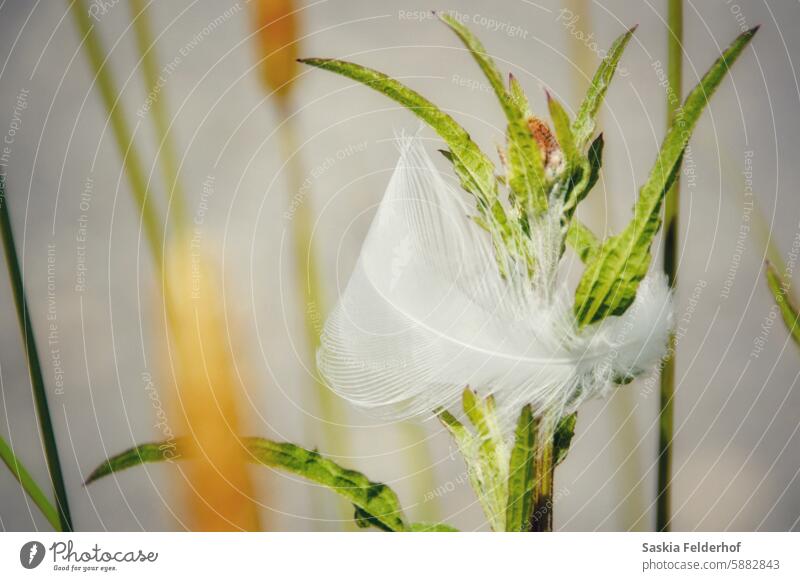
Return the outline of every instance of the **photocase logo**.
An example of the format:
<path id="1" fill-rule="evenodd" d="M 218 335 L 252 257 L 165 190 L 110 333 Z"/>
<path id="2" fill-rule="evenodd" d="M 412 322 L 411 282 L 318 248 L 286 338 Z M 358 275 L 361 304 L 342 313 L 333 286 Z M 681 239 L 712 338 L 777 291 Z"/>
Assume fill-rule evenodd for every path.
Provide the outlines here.
<path id="1" fill-rule="evenodd" d="M 20 551 L 20 561 L 23 567 L 27 569 L 33 569 L 40 565 L 44 558 L 46 550 L 43 544 L 37 541 L 29 541 L 23 545 Z"/>

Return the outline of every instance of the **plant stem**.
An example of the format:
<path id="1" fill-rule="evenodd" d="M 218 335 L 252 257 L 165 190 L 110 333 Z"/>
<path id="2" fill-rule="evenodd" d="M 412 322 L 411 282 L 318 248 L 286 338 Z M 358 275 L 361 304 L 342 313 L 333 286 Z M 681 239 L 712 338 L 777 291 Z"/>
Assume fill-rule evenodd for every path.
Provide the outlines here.
<path id="1" fill-rule="evenodd" d="M 131 132 L 110 72 L 105 65 L 106 55 L 99 38 L 90 19 L 88 10 L 82 0 L 66 1 L 70 4 L 72 13 L 90 64 L 95 75 L 95 79 L 104 105 L 108 114 L 117 146 L 123 159 L 123 163 L 135 201 L 140 211 L 140 218 L 143 223 L 146 237 L 156 266 L 156 272 L 160 276 L 162 269 L 162 248 L 163 238 L 160 221 L 149 197 L 143 166 L 132 138 Z"/>
<path id="2" fill-rule="evenodd" d="M 23 280 L 14 241 L 5 189 L 5 179 L 0 176 L 0 225 L 9 277 L 13 291 L 18 320 L 22 334 L 28 365 L 28 369 L 48 467 L 54 491 L 61 531 L 72 531 L 73 529 L 64 480 L 60 462 L 40 363 L 23 284 Z"/>
<path id="3" fill-rule="evenodd" d="M 302 292 L 304 324 L 307 348 L 312 361 L 311 365 L 316 370 L 314 359 L 319 344 L 322 322 L 327 311 L 321 293 L 321 282 L 312 240 L 313 217 L 309 199 L 304 199 L 298 204 L 291 227 L 295 256 L 295 267 Z M 292 197 L 302 190 L 304 178 L 304 170 L 298 152 L 297 134 L 294 126 L 293 113 L 287 99 L 279 97 L 276 101 L 281 121 L 279 132 L 280 145 L 287 166 L 288 191 Z M 342 453 L 339 428 L 330 423 L 338 414 L 337 403 L 330 389 L 317 377 L 315 372 L 315 381 L 319 411 L 323 420 L 325 444 L 330 446 L 334 454 Z"/>
<path id="4" fill-rule="evenodd" d="M 671 516 L 671 489 L 672 446 L 674 433 L 675 357 L 675 337 L 673 333 L 669 338 L 668 356 L 664 363 L 660 379 L 659 451 L 658 463 L 656 527 L 658 531 L 669 531 Z M 680 109 L 682 90 L 682 65 L 683 9 L 682 0 L 668 0 L 668 57 L 667 128 L 673 123 Z M 677 288 L 679 205 L 679 178 L 666 195 L 664 226 L 664 270 L 671 288 Z"/>
<path id="5" fill-rule="evenodd" d="M 179 180 L 178 157 L 170 133 L 170 125 L 166 107 L 163 86 L 159 96 L 153 100 L 151 108 L 159 143 L 158 151 L 164 180 L 167 190 L 167 215 L 172 210 L 173 220 L 179 230 L 185 227 L 188 214 L 184 192 Z M 147 12 L 148 6 L 144 0 L 131 0 L 130 5 L 133 24 L 147 89 L 152 90 L 159 85 L 159 73 L 156 59 L 155 44 Z"/>
<path id="6" fill-rule="evenodd" d="M 551 434 L 542 444 L 542 448 L 536 451 L 534 476 L 533 507 L 528 529 L 531 532 L 552 532 L 553 526 L 554 498 L 553 500 L 555 465 L 553 451 L 553 438 Z M 541 441 L 540 432 L 537 436 L 537 442 Z"/>
<path id="7" fill-rule="evenodd" d="M 318 376 L 315 358 L 320 339 L 321 328 L 326 311 L 321 292 L 321 283 L 312 241 L 313 216 L 311 211 L 310 200 L 306 198 L 299 202 L 290 228 L 293 241 L 296 275 L 301 291 L 306 348 L 314 379 L 315 397 L 321 426 L 321 436 L 326 449 L 333 455 L 346 453 L 347 443 L 339 426 L 333 423 L 344 416 L 334 395 Z M 302 190 L 304 179 L 304 168 L 298 152 L 298 143 L 291 105 L 286 95 L 279 95 L 275 100 L 280 119 L 278 134 L 282 156 L 286 160 L 289 197 L 297 195 Z M 342 518 L 350 520 L 352 510 L 349 506 L 342 510 Z"/>
<path id="8" fill-rule="evenodd" d="M 55 531 L 62 532 L 62 526 L 59 513 L 55 508 L 27 470 L 14 454 L 12 449 L 4 439 L 0 437 L 0 457 L 34 503 L 41 511 Z"/>

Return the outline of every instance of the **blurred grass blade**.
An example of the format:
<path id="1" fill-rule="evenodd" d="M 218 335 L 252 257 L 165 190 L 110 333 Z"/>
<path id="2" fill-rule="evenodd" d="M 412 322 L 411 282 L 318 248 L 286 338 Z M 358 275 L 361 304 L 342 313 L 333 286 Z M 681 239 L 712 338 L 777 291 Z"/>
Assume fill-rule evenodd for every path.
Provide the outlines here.
<path id="1" fill-rule="evenodd" d="M 248 453 L 247 457 L 250 462 L 280 469 L 307 479 L 328 488 L 358 507 L 361 518 L 374 518 L 385 528 L 394 531 L 408 530 L 398 498 L 392 489 L 384 484 L 371 481 L 362 473 L 344 468 L 316 452 L 288 443 L 275 442 L 264 438 L 240 438 Z M 87 485 L 110 474 L 147 462 L 159 462 L 170 458 L 163 443 L 151 443 L 137 446 L 110 458 L 93 471 L 86 481 Z M 178 440 L 178 450 L 184 451 L 186 441 Z M 187 450 L 187 454 L 195 453 Z"/>
<path id="2" fill-rule="evenodd" d="M 520 414 L 515 432 L 514 446 L 511 453 L 509 467 L 507 508 L 506 513 L 506 532 L 521 532 L 526 530 L 531 516 L 533 501 L 536 432 L 538 428 L 538 422 L 534 420 L 530 405 L 525 405 Z"/>
<path id="3" fill-rule="evenodd" d="M 290 93 L 297 74 L 298 29 L 295 2 L 291 0 L 255 0 L 251 3 L 253 7 L 261 74 L 266 86 L 281 99 L 286 99 Z"/>
<path id="4" fill-rule="evenodd" d="M 68 531 L 73 530 L 67 495 L 47 398 L 43 375 L 32 325 L 30 318 L 20 265 L 18 259 L 11 223 L 6 192 L 5 176 L 0 176 L 0 228 L 10 283 L 12 287 L 18 320 L 23 340 L 30 380 L 50 477 L 53 486 L 60 524 L 59 530 Z"/>
<path id="5" fill-rule="evenodd" d="M 180 182 L 178 157 L 170 131 L 170 120 L 165 103 L 165 90 L 162 86 L 159 93 L 153 100 L 151 108 L 159 144 L 158 151 L 168 199 L 167 214 L 172 214 L 174 223 L 180 228 L 185 228 L 188 216 L 184 191 Z M 144 0 L 129 0 L 134 30 L 143 70 L 147 90 L 152 91 L 161 86 L 155 42 L 153 38 L 148 11 L 152 5 Z"/>
<path id="6" fill-rule="evenodd" d="M 796 304 L 794 304 L 792 297 L 789 291 L 790 288 L 789 283 L 784 283 L 781 276 L 773 264 L 768 262 L 766 269 L 766 276 L 768 285 L 779 308 L 785 324 L 789 332 L 796 344 L 800 345 L 800 313 Z"/>
<path id="7" fill-rule="evenodd" d="M 252 3 L 253 19 L 261 77 L 267 90 L 271 92 L 280 118 L 278 129 L 279 146 L 285 162 L 289 199 L 305 194 L 301 203 L 296 205 L 289 229 L 292 239 L 297 283 L 302 292 L 301 312 L 303 319 L 309 369 L 316 369 L 316 354 L 320 339 L 320 321 L 324 320 L 328 311 L 312 236 L 314 218 L 311 198 L 305 183 L 306 169 L 303 165 L 291 97 L 298 72 L 297 56 L 299 35 L 296 3 L 290 0 L 257 0 Z M 318 408 L 316 413 L 321 419 L 320 438 L 327 449 L 336 454 L 348 455 L 346 434 L 340 426 L 346 414 L 339 401 L 315 372 L 313 378 L 314 395 Z M 315 506 L 319 502 L 317 495 L 312 495 L 311 501 Z M 346 511 L 342 518 L 350 518 Z"/>
<path id="8" fill-rule="evenodd" d="M 592 137 L 595 127 L 595 119 L 602 104 L 620 59 L 626 47 L 636 28 L 635 25 L 616 39 L 598 68 L 593 78 L 589 89 L 580 107 L 573 125 L 573 130 L 577 146 L 580 150 Z"/>
<path id="9" fill-rule="evenodd" d="M 0 457 L 27 494 L 40 510 L 55 531 L 62 531 L 62 526 L 58 512 L 24 466 L 13 453 L 11 448 L 4 439 L 0 437 Z"/>
<path id="10" fill-rule="evenodd" d="M 191 529 L 196 531 L 259 530 L 258 508 L 254 498 L 254 488 L 247 466 L 247 451 L 238 434 L 240 408 L 244 399 L 226 338 L 231 335 L 221 308 L 221 293 L 215 270 L 194 247 L 190 249 L 191 240 L 187 237 L 177 239 L 169 251 L 165 281 L 165 297 L 171 341 L 169 359 L 175 386 L 175 401 L 173 408 L 182 411 L 183 431 L 188 435 L 184 446 L 193 460 L 187 470 L 190 483 L 182 483 L 184 496 L 189 507 Z"/>
<path id="11" fill-rule="evenodd" d="M 162 226 L 148 193 L 146 178 L 141 159 L 132 138 L 132 133 L 128 124 L 128 117 L 123 110 L 119 95 L 106 62 L 106 53 L 90 19 L 89 11 L 84 0 L 67 0 L 80 37 L 81 43 L 94 74 L 94 80 L 97 84 L 102 102 L 106 110 L 130 185 L 135 202 L 139 210 L 145 233 L 156 267 L 157 274 L 161 276 L 162 252 Z"/>
<path id="12" fill-rule="evenodd" d="M 728 70 L 752 39 L 758 27 L 740 35 L 711 67 L 697 86 L 690 92 L 683 105 L 680 118 L 669 128 L 653 168 L 646 182 L 640 191 L 634 210 L 634 216 L 623 232 L 606 240 L 594 260 L 588 264 L 576 290 L 575 313 L 579 326 L 584 327 L 611 315 L 622 315 L 634 300 L 639 283 L 649 269 L 651 259 L 650 246 L 661 225 L 661 205 L 667 191 L 676 178 L 683 153 L 692 131 L 706 105 Z"/>
<path id="13" fill-rule="evenodd" d="M 317 256 L 312 237 L 314 218 L 308 191 L 304 200 L 296 206 L 289 230 L 292 236 L 296 280 L 302 297 L 301 307 L 309 368 L 316 371 L 316 352 L 320 344 L 320 325 L 328 311 L 324 296 Z M 313 377 L 314 396 L 318 407 L 316 414 L 321 420 L 320 437 L 327 451 L 340 455 L 348 455 L 348 445 L 346 432 L 341 426 L 346 414 L 333 391 L 323 382 L 316 372 Z M 305 172 L 299 151 L 294 120 L 287 101 L 278 100 L 279 108 L 282 119 L 278 132 L 282 154 L 286 161 L 289 198 L 296 196 L 307 187 L 303 185 Z M 342 518 L 349 518 L 349 510 L 345 504 Z M 315 494 L 312 498 L 312 503 L 318 503 Z"/>

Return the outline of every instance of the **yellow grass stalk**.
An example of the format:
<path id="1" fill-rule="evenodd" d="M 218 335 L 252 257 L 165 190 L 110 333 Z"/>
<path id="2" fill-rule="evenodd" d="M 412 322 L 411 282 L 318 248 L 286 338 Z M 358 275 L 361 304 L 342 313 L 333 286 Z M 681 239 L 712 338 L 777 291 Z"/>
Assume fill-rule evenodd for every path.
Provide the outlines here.
<path id="1" fill-rule="evenodd" d="M 234 370 L 223 314 L 220 287 L 214 268 L 185 237 L 172 244 L 168 254 L 165 281 L 165 306 L 171 341 L 170 364 L 175 390 L 175 409 L 180 410 L 186 442 L 183 450 L 190 459 L 184 472 L 183 495 L 188 506 L 191 531 L 214 531 L 259 530 L 258 508 L 253 493 L 254 488 L 247 466 L 247 452 L 240 439 L 239 416 L 243 394 Z"/>
<path id="2" fill-rule="evenodd" d="M 158 156 L 167 194 L 167 215 L 178 228 L 184 228 L 188 219 L 188 212 L 184 193 L 179 177 L 179 159 L 170 129 L 171 123 L 166 104 L 165 90 L 162 88 L 158 97 L 153 100 L 151 108 L 158 141 Z M 146 0 L 130 0 L 131 15 L 138 49 L 141 56 L 141 67 L 148 92 L 159 86 L 159 69 L 157 60 L 156 45 L 153 35 L 148 12 L 151 6 Z"/>
<path id="3" fill-rule="evenodd" d="M 287 100 L 291 92 L 292 84 L 298 73 L 298 64 L 296 60 L 298 56 L 298 28 L 295 3 L 291 0 L 256 0 L 252 2 L 257 40 L 261 74 L 266 86 L 282 101 Z"/>

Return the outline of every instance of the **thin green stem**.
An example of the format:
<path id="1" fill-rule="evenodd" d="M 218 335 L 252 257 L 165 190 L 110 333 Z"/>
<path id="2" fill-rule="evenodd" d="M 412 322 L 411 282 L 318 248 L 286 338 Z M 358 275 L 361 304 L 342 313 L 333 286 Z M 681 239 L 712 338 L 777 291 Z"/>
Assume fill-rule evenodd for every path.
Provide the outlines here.
<path id="1" fill-rule="evenodd" d="M 316 369 L 315 357 L 319 342 L 326 309 L 321 292 L 321 283 L 312 241 L 313 218 L 309 199 L 302 199 L 297 206 L 290 229 L 293 241 L 294 257 L 297 278 L 301 291 L 306 348 L 314 374 L 314 383 L 317 405 L 322 427 L 322 439 L 325 443 L 326 448 L 334 454 L 346 454 L 347 443 L 342 430 L 334 422 L 344 416 L 334 395 L 318 376 Z M 298 152 L 298 140 L 293 118 L 293 112 L 287 97 L 278 97 L 276 101 L 280 119 L 278 134 L 280 148 L 287 165 L 288 192 L 295 197 L 302 190 L 304 179 L 304 168 Z M 349 506 L 345 516 L 349 522 L 351 514 Z"/>
<path id="2" fill-rule="evenodd" d="M 658 531 L 669 531 L 671 518 L 671 486 L 672 446 L 674 434 L 675 356 L 675 337 L 673 333 L 669 340 L 668 356 L 664 363 L 660 381 L 659 451 L 658 462 L 656 527 Z M 668 0 L 668 54 L 667 127 L 671 126 L 681 106 L 682 96 L 683 7 L 682 0 Z M 671 288 L 676 288 L 679 247 L 678 241 L 679 217 L 679 179 L 666 195 L 664 225 L 664 270 Z"/>
<path id="3" fill-rule="evenodd" d="M 88 59 L 94 73 L 99 92 L 110 121 L 117 146 L 123 159 L 124 168 L 130 184 L 134 199 L 140 211 L 140 218 L 143 224 L 146 236 L 158 273 L 162 273 L 162 245 L 163 241 L 162 226 L 149 195 L 143 165 L 132 138 L 132 134 L 110 71 L 106 64 L 106 53 L 90 19 L 89 12 L 83 0 L 66 0 L 69 4 Z"/>
<path id="4" fill-rule="evenodd" d="M 163 177 L 166 185 L 168 200 L 167 212 L 172 212 L 174 222 L 179 229 L 185 227 L 188 215 L 184 191 L 179 180 L 179 164 L 175 146 L 171 138 L 169 117 L 165 104 L 165 97 L 163 87 L 152 103 L 151 109 L 159 143 L 159 154 Z M 159 71 L 156 59 L 155 44 L 147 12 L 149 6 L 145 0 L 130 0 L 131 14 L 138 48 L 141 56 L 142 67 L 147 89 L 152 90 L 159 86 Z"/>
<path id="5" fill-rule="evenodd" d="M 313 217 L 309 199 L 301 199 L 297 205 L 290 228 L 293 240 L 296 270 L 302 293 L 305 337 L 308 351 L 313 359 L 319 344 L 322 324 L 327 310 L 322 298 L 320 277 L 315 253 L 312 242 Z M 298 151 L 297 135 L 290 106 L 285 99 L 277 99 L 281 121 L 279 135 L 281 150 L 287 163 L 288 190 L 292 196 L 298 195 L 302 188 L 304 179 L 304 169 Z M 324 421 L 326 444 L 330 445 L 335 453 L 341 453 L 340 447 L 341 441 L 339 430 L 329 422 L 335 417 L 338 417 L 336 401 L 331 391 L 320 379 L 316 377 L 317 396 L 321 414 Z"/>
<path id="6" fill-rule="evenodd" d="M 41 511 L 53 528 L 57 531 L 62 531 L 62 525 L 59 513 L 27 470 L 14 454 L 12 449 L 4 439 L 0 437 L 0 457 L 34 503 Z"/>
<path id="7" fill-rule="evenodd" d="M 16 250 L 10 219 L 4 178 L 0 177 L 0 226 L 8 271 L 13 292 L 18 319 L 23 338 L 29 374 L 49 472 L 53 487 L 59 516 L 60 530 L 67 531 L 73 530 L 67 495 L 46 393 L 45 386 L 26 298 L 21 270 Z"/>

